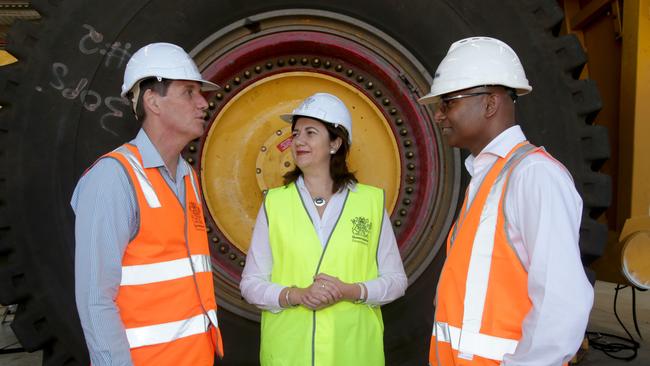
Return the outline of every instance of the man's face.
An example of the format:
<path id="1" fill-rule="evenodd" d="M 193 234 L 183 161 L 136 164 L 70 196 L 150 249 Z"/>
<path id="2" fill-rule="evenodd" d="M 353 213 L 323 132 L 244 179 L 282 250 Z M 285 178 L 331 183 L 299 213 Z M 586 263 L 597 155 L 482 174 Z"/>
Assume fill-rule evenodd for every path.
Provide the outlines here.
<path id="1" fill-rule="evenodd" d="M 171 83 L 165 96 L 159 96 L 160 117 L 162 122 L 162 126 L 168 135 L 184 139 L 188 142 L 201 136 L 205 130 L 205 111 L 208 106 L 207 102 L 200 92 L 200 83 L 194 81 L 178 80 L 171 81 Z"/>
<path id="2" fill-rule="evenodd" d="M 434 115 L 434 119 L 439 126 L 443 135 L 449 144 L 454 147 L 464 148 L 473 151 L 473 147 L 478 143 L 483 141 L 486 130 L 486 126 L 483 117 L 486 106 L 486 97 L 491 93 L 483 87 L 476 87 L 452 92 L 441 96 L 440 102 L 436 106 L 436 110 Z"/>

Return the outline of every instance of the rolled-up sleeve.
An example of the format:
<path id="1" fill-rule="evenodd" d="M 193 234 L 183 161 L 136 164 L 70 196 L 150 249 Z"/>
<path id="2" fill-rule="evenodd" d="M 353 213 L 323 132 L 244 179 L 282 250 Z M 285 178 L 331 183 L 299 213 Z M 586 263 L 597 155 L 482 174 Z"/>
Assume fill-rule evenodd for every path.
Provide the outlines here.
<path id="1" fill-rule="evenodd" d="M 132 365 L 130 351 L 124 328 L 115 301 L 121 279 L 121 263 L 126 246 L 137 230 L 137 208 L 128 176 L 121 165 L 115 160 L 107 158 L 99 161 L 80 180 L 74 192 L 71 202 L 75 215 L 75 293 L 77 307 L 92 364 L 96 366 L 111 365 Z"/>
<path id="2" fill-rule="evenodd" d="M 533 306 L 523 322 L 522 337 L 514 354 L 505 355 L 503 365 L 560 365 L 568 361 L 577 350 L 584 336 L 593 300 L 593 289 L 587 279 L 581 262 L 578 244 L 582 202 L 568 173 L 558 165 L 545 158 L 513 174 L 512 191 L 513 199 L 506 203 L 506 214 L 518 231 L 528 254 L 528 293 Z"/>
<path id="3" fill-rule="evenodd" d="M 385 210 L 384 213 L 377 254 L 378 270 L 378 278 L 364 282 L 368 291 L 366 303 L 370 305 L 382 305 L 390 302 L 404 295 L 408 281 L 403 267 L 403 263 L 398 249 L 396 239 L 390 221 L 388 214 Z"/>
<path id="4" fill-rule="evenodd" d="M 240 285 L 241 294 L 247 302 L 263 310 L 267 310 L 273 312 L 280 312 L 282 308 L 279 303 L 279 294 L 285 286 L 270 282 L 273 265 L 273 259 L 269 239 L 269 232 L 267 218 L 263 205 L 259 210 L 254 229 L 250 246 L 248 251 Z"/>

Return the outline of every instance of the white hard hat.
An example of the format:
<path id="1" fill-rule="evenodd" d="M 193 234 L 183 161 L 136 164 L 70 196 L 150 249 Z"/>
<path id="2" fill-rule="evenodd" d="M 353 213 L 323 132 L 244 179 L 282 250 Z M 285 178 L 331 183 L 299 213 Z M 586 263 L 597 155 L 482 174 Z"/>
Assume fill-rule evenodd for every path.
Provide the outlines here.
<path id="1" fill-rule="evenodd" d="M 419 99 L 420 104 L 436 103 L 440 96 L 451 92 L 484 85 L 500 85 L 515 89 L 518 96 L 528 94 L 532 89 L 527 79 L 522 65 L 518 57 L 512 48 L 505 43 L 497 39 L 488 37 L 471 37 L 453 43 L 444 58 L 440 63 L 435 73 L 430 93 Z"/>
<path id="2" fill-rule="evenodd" d="M 125 96 L 130 91 L 141 81 L 148 78 L 155 77 L 159 79 L 198 81 L 202 84 L 202 90 L 210 91 L 218 89 L 219 86 L 209 81 L 204 80 L 192 58 L 180 47 L 169 43 L 153 43 L 143 47 L 133 54 L 126 66 L 121 92 L 121 96 Z"/>
<path id="3" fill-rule="evenodd" d="M 314 118 L 324 122 L 332 124 L 336 127 L 341 126 L 348 132 L 348 142 L 351 146 L 352 140 L 352 120 L 349 111 L 343 102 L 337 97 L 331 94 L 325 93 L 317 93 L 306 98 L 291 114 L 284 114 L 280 116 L 285 122 L 293 123 L 294 117 L 301 117 L 299 116 Z"/>

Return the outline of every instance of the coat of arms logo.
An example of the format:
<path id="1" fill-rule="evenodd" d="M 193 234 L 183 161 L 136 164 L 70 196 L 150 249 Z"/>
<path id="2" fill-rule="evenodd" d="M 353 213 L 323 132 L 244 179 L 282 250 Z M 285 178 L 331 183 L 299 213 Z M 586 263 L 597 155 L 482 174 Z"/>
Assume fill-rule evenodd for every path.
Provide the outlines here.
<path id="1" fill-rule="evenodd" d="M 369 240 L 369 236 L 372 226 L 372 224 L 369 219 L 364 217 L 359 216 L 351 219 L 352 225 L 352 241 L 361 243 L 367 245 Z"/>

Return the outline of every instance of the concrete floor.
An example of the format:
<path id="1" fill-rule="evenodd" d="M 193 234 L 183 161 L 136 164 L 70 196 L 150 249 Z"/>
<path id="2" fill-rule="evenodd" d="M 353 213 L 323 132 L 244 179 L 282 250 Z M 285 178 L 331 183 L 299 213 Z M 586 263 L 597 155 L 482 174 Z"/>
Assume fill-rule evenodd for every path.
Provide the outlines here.
<path id="1" fill-rule="evenodd" d="M 637 358 L 629 362 L 617 360 L 608 357 L 602 352 L 592 348 L 588 349 L 579 364 L 581 366 L 613 366 L 617 365 L 636 366 L 650 366 L 650 291 L 642 292 L 637 291 L 637 315 L 639 328 L 646 340 L 642 341 Z M 615 284 L 597 281 L 595 289 L 595 303 L 590 318 L 588 330 L 592 331 L 603 332 L 624 336 L 625 333 L 616 320 L 613 311 L 613 304 Z M 31 353 L 20 353 L 0 355 L 0 366 L 31 366 L 42 365 L 42 351 Z M 619 290 L 618 307 L 618 313 L 624 323 L 633 336 L 638 340 L 632 321 L 631 303 L 632 303 L 631 289 Z M 0 327 L 0 349 L 19 347 L 8 322 L 4 321 Z M 0 308 L 0 315 L 4 313 L 4 308 Z M 7 320 L 12 319 L 10 314 Z"/>

